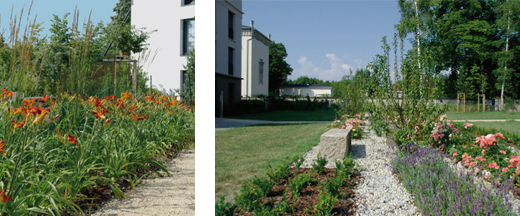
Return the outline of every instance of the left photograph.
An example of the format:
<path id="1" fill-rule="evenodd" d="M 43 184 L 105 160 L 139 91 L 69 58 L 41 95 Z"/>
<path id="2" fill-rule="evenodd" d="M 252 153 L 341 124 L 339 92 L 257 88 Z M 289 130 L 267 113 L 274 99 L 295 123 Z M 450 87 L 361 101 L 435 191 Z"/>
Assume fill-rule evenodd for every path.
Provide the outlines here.
<path id="1" fill-rule="evenodd" d="M 51 5 L 47 2 L 27 0 L 7 0 L 0 3 L 0 123 L 0 215 L 195 215 L 195 0 L 167 1 L 124 0 L 58 1 Z"/>

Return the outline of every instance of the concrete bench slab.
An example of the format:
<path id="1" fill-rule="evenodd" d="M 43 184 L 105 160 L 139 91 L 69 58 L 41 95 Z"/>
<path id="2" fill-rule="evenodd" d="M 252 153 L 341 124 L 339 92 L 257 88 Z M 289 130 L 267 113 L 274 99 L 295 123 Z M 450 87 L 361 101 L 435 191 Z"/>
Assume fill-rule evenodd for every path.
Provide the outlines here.
<path id="1" fill-rule="evenodd" d="M 342 159 L 350 153 L 351 145 L 351 129 L 332 129 L 321 135 L 320 140 L 320 150 L 321 154 L 325 156 L 328 161 L 333 161 L 336 159 Z"/>

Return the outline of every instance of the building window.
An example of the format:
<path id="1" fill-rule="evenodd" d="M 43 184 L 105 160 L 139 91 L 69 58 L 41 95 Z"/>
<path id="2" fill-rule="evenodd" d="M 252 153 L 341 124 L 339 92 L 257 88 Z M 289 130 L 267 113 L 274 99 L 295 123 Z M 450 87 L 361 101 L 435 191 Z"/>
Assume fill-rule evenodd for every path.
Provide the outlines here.
<path id="1" fill-rule="evenodd" d="M 264 63 L 262 59 L 260 59 L 259 66 L 259 84 L 262 85 L 263 85 L 263 73 Z"/>
<path id="2" fill-rule="evenodd" d="M 195 4 L 195 0 L 183 0 L 183 5 L 188 5 Z"/>
<path id="3" fill-rule="evenodd" d="M 189 51 L 195 48 L 195 19 L 185 19 L 187 20 L 183 20 L 183 33 L 182 37 L 183 47 L 182 54 L 185 55 L 189 54 Z"/>
<path id="4" fill-rule="evenodd" d="M 234 66 L 233 62 L 234 56 L 234 49 L 230 47 L 229 46 L 228 53 L 228 73 L 229 75 L 233 75 L 233 70 Z"/>
<path id="5" fill-rule="evenodd" d="M 234 36 L 234 30 L 233 26 L 234 22 L 234 14 L 231 12 L 229 12 L 228 15 L 228 27 L 229 31 L 228 32 L 228 36 L 230 39 L 234 39 L 233 34 Z"/>

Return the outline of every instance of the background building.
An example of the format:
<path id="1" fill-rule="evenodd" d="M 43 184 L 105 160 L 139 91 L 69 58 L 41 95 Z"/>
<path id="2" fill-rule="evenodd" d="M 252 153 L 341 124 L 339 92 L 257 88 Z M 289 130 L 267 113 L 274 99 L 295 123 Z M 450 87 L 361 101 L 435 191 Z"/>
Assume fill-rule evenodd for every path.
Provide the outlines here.
<path id="1" fill-rule="evenodd" d="M 333 95 L 333 88 L 330 86 L 322 84 L 289 84 L 287 85 L 282 87 L 280 95 L 297 95 L 315 97 L 325 97 L 323 96 L 332 97 Z"/>
<path id="2" fill-rule="evenodd" d="M 163 0 L 133 0 L 132 9 L 132 18 L 131 23 L 138 28 L 145 27 L 147 31 L 158 30 L 157 32 L 153 33 L 147 42 L 151 45 L 149 47 L 152 57 L 157 50 L 157 54 L 152 62 L 148 65 L 144 65 L 144 69 L 152 76 L 154 86 L 162 85 L 165 91 L 178 89 L 182 91 L 183 85 L 183 81 L 184 65 L 186 65 L 186 56 L 190 50 L 195 48 L 195 0 L 183 0 L 179 1 Z"/>
<path id="3" fill-rule="evenodd" d="M 253 27 L 255 22 L 251 21 L 251 26 L 242 26 L 242 65 L 241 70 L 242 82 L 241 95 L 244 97 L 252 97 L 260 94 L 264 95 L 268 95 L 269 91 L 269 57 L 270 37 L 267 37 Z"/>
<path id="4" fill-rule="evenodd" d="M 241 53 L 242 43 L 241 39 L 242 7 L 242 0 L 216 0 L 215 7 L 215 91 L 215 100 L 219 105 L 221 92 L 223 92 L 224 102 L 226 104 L 232 103 L 240 101 L 241 79 Z M 217 106 L 217 111 L 219 111 L 220 106 Z"/>

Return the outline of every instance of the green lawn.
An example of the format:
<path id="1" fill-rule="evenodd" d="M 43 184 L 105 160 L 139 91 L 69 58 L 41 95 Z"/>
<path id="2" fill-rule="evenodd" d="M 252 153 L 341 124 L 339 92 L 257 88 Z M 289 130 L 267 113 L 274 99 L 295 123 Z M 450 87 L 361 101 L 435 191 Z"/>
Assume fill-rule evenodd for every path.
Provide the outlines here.
<path id="1" fill-rule="evenodd" d="M 517 122 L 510 121 L 506 121 L 508 122 L 468 122 L 478 126 L 487 128 L 491 128 L 502 129 L 511 132 L 515 133 L 520 134 L 520 122 L 516 121 Z"/>
<path id="2" fill-rule="evenodd" d="M 333 121 L 335 117 L 335 111 L 331 109 L 324 110 L 314 110 L 316 111 L 302 110 L 297 111 L 291 110 L 281 110 L 263 113 L 253 114 L 249 114 L 238 116 L 233 116 L 228 118 L 245 119 L 261 120 L 274 121 Z"/>
<path id="3" fill-rule="evenodd" d="M 493 111 L 489 112 L 474 112 L 458 113 L 453 111 L 450 111 L 446 112 L 448 119 L 453 120 L 474 120 L 495 119 L 520 119 L 520 112 L 507 113 L 507 112 L 498 112 Z"/>
<path id="4" fill-rule="evenodd" d="M 260 177 L 265 177 L 264 169 L 267 164 L 274 164 L 278 163 L 285 158 L 296 154 L 300 155 L 308 151 L 314 146 L 319 144 L 320 136 L 326 131 L 326 124 L 300 124 L 296 125 L 260 125 L 228 129 L 215 132 L 215 195 L 216 201 L 222 195 L 226 196 L 226 201 L 232 201 L 234 196 L 234 192 L 239 191 L 241 184 L 245 181 L 250 179 L 256 175 Z"/>

